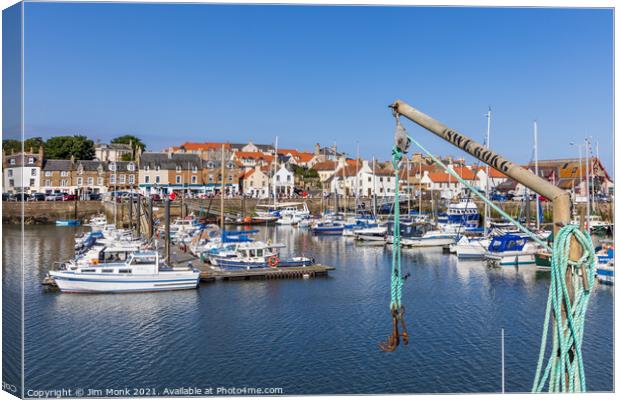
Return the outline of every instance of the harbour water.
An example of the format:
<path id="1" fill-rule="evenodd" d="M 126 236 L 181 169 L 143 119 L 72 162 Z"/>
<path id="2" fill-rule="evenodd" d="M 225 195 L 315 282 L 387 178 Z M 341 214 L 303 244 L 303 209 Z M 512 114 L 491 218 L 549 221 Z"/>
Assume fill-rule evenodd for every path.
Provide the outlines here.
<path id="1" fill-rule="evenodd" d="M 505 391 L 529 392 L 535 371 L 550 275 L 530 267 L 491 269 L 479 261 L 462 262 L 437 250 L 403 250 L 403 269 L 410 274 L 403 295 L 411 343 L 391 353 L 381 353 L 376 344 L 386 339 L 392 326 L 388 309 L 391 252 L 390 248 L 357 245 L 348 237 L 317 237 L 293 227 L 260 228 L 260 234 L 287 245 L 291 252 L 314 256 L 322 263 L 337 267 L 326 279 L 223 282 L 202 284 L 198 290 L 157 293 L 101 295 L 67 295 L 44 288 L 40 283 L 53 262 L 73 256 L 73 235 L 82 228 L 27 225 L 24 229 L 25 253 L 25 390 L 149 388 L 151 394 L 162 394 L 165 388 L 197 387 L 282 388 L 284 394 L 501 392 L 501 328 L 505 329 Z M 585 329 L 584 348 L 587 385 L 589 391 L 613 391 L 613 287 L 596 284 L 593 289 Z M 3 278 L 5 286 L 19 285 L 21 226 L 3 226 Z M 16 347 L 5 348 L 4 362 L 20 360 Z M 18 299 L 14 290 L 2 299 L 18 306 Z M 19 331 L 4 333 L 19 338 Z"/>

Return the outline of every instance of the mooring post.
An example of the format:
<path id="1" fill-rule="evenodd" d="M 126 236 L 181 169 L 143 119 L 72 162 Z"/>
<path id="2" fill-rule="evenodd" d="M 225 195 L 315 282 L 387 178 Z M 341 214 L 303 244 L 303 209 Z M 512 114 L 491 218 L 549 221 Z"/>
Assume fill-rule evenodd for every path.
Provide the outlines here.
<path id="1" fill-rule="evenodd" d="M 170 263 L 170 200 L 167 196 L 165 203 L 165 259 L 167 263 Z"/>
<path id="2" fill-rule="evenodd" d="M 440 122 L 412 107 L 401 100 L 397 100 L 390 106 L 396 115 L 401 115 L 459 148 L 488 165 L 498 170 L 519 183 L 550 200 L 553 206 L 553 231 L 556 238 L 559 230 L 570 223 L 571 198 L 568 193 L 528 170 L 510 161 L 466 136 L 455 131 Z M 572 239 L 570 249 L 570 259 L 576 261 L 581 257 L 582 251 L 576 240 Z M 566 284 L 570 298 L 573 299 L 574 293 L 570 267 L 566 273 Z M 562 302 L 562 313 L 560 323 L 564 323 L 567 318 L 567 310 Z M 574 346 L 570 353 L 574 354 Z M 560 363 L 559 353 L 557 362 Z"/>

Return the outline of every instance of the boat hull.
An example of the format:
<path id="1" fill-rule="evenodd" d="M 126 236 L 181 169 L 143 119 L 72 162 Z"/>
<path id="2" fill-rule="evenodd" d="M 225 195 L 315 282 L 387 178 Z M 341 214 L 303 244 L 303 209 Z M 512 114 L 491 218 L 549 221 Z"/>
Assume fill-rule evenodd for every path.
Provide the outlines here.
<path id="1" fill-rule="evenodd" d="M 413 238 L 407 239 L 403 238 L 401 241 L 401 245 L 407 247 L 441 247 L 450 245 L 455 243 L 455 238 Z"/>
<path id="2" fill-rule="evenodd" d="M 510 266 L 531 265 L 535 264 L 535 254 L 524 253 L 514 252 L 505 252 L 505 254 L 497 255 L 499 254 L 491 254 L 487 253 L 485 257 L 490 263 L 500 266 Z"/>
<path id="3" fill-rule="evenodd" d="M 67 271 L 50 271 L 50 276 L 62 292 L 75 293 L 116 293 L 162 291 L 188 289 L 194 289 L 198 287 L 200 274 L 199 271 L 174 271 L 156 274 L 142 275 L 90 273 L 75 273 Z"/>
<path id="4" fill-rule="evenodd" d="M 607 284 L 614 284 L 614 269 L 613 267 L 608 265 L 603 265 L 605 266 L 599 266 L 596 270 L 597 277 L 599 281 L 599 282 Z"/>

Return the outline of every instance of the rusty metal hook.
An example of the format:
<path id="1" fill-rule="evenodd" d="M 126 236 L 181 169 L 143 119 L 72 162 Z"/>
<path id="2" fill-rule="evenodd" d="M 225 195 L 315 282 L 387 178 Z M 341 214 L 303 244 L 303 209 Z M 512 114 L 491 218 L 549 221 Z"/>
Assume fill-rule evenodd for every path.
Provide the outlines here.
<path id="1" fill-rule="evenodd" d="M 400 338 L 402 337 L 403 342 L 406 346 L 409 342 L 409 338 L 404 320 L 404 314 L 405 312 L 404 307 L 401 306 L 399 310 L 394 306 L 391 311 L 392 317 L 392 334 L 388 337 L 387 341 L 379 344 L 380 349 L 385 352 L 393 352 L 400 343 Z M 399 333 L 398 327 L 400 321 L 402 328 L 402 333 Z"/>

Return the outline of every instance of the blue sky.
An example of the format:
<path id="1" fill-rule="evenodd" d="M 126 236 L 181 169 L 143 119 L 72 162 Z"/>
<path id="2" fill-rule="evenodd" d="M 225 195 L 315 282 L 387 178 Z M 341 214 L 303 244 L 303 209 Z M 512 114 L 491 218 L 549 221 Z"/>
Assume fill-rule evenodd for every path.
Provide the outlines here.
<path id="1" fill-rule="evenodd" d="M 315 143 L 334 144 L 354 156 L 357 142 L 362 156 L 389 159 L 394 123 L 387 106 L 398 97 L 461 132 L 481 141 L 487 125 L 484 115 L 490 105 L 493 110 L 491 147 L 515 161 L 526 162 L 532 157 L 533 119 L 539 120 L 540 158 L 576 156 L 578 151 L 567 143 L 582 140 L 587 134 L 600 142 L 600 156 L 611 170 L 613 137 L 613 72 L 612 11 L 607 9 L 558 9 L 270 6 L 119 4 L 25 4 L 25 127 L 27 136 L 45 136 L 80 133 L 105 141 L 127 132 L 142 137 L 152 151 L 188 140 L 272 143 L 277 135 L 281 147 L 312 149 Z M 462 154 L 418 127 L 408 124 L 409 131 L 438 154 Z"/>

